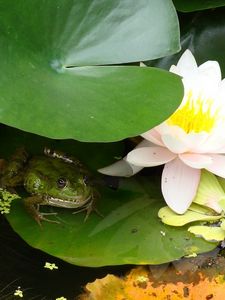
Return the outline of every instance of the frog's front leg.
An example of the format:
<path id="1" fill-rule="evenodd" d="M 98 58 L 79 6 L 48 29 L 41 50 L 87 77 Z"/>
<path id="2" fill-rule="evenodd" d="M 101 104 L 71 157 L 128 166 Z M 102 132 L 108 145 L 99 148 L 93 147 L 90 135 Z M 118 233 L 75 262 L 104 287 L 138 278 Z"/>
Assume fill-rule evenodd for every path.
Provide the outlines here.
<path id="1" fill-rule="evenodd" d="M 43 216 L 46 215 L 55 215 L 58 213 L 41 213 L 39 210 L 39 206 L 42 204 L 44 204 L 43 198 L 37 195 L 33 195 L 35 196 L 28 197 L 24 199 L 24 204 L 25 208 L 29 214 L 33 217 L 36 222 L 41 226 L 41 221 L 46 221 L 54 223 L 60 223 L 57 221 L 51 220 Z"/>

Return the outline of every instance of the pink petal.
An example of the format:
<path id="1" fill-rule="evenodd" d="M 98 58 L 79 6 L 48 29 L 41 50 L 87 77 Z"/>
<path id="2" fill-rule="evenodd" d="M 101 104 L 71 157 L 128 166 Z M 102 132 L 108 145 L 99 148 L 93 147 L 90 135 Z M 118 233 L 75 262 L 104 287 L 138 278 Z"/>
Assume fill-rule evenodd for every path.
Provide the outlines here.
<path id="1" fill-rule="evenodd" d="M 212 162 L 212 157 L 208 155 L 192 153 L 182 153 L 184 154 L 180 154 L 179 157 L 184 163 L 192 168 L 200 169 L 205 168 L 211 164 Z"/>
<path id="2" fill-rule="evenodd" d="M 176 154 L 175 154 L 171 152 L 167 149 L 162 147 L 146 147 L 144 148 L 134 149 L 133 151 L 129 152 L 127 156 L 127 160 L 128 162 L 137 166 L 145 167 L 149 167 L 161 165 L 168 162 L 172 160 L 176 157 Z"/>
<path id="3" fill-rule="evenodd" d="M 106 175 L 113 176 L 129 177 L 135 174 L 141 170 L 142 168 L 143 167 L 135 166 L 126 161 L 126 159 L 122 159 L 106 167 L 99 169 L 98 172 L 99 172 Z"/>
<path id="4" fill-rule="evenodd" d="M 164 145 L 161 139 L 161 136 L 158 131 L 154 128 L 150 130 L 141 135 L 141 136 L 147 140 L 148 140 L 153 143 L 160 146 L 164 146 Z"/>
<path id="5" fill-rule="evenodd" d="M 200 170 L 192 168 L 186 165 L 178 158 L 177 158 L 172 161 L 167 163 L 164 167 L 162 175 L 162 183 L 161 181 L 162 188 L 162 192 L 165 200 L 169 207 L 174 211 L 179 214 L 183 214 L 188 208 L 192 202 L 196 194 L 200 178 Z"/>
<path id="6" fill-rule="evenodd" d="M 212 154 L 210 155 L 212 158 L 212 163 L 205 169 L 207 170 L 218 176 L 225 178 L 225 157 L 224 155 L 216 154 Z"/>

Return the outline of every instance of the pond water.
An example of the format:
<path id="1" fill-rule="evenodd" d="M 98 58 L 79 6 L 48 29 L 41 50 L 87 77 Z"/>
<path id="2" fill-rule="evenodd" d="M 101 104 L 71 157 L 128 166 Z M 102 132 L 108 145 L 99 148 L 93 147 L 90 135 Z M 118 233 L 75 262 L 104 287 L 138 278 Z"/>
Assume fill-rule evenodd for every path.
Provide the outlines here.
<path id="1" fill-rule="evenodd" d="M 103 277 L 108 273 L 122 275 L 129 270 L 130 266 L 126 266 L 94 268 L 79 267 L 71 265 L 63 261 L 32 248 L 28 245 L 15 233 L 13 231 L 5 218 L 1 215 L 0 220 L 0 242 L 1 246 L 0 253 L 0 299 L 19 299 L 19 297 L 13 297 L 12 295 L 19 285 L 21 290 L 25 290 L 23 299 L 34 300 L 42 299 L 49 300 L 53 300 L 58 297 L 63 296 L 69 299 L 75 299 L 75 297 L 83 291 L 82 288 L 87 282 Z M 45 262 L 50 262 L 54 263 L 58 266 L 58 270 L 50 270 L 44 268 Z"/>
<path id="2" fill-rule="evenodd" d="M 83 288 L 88 282 L 92 282 L 97 278 L 104 278 L 108 273 L 122 277 L 136 266 L 130 265 L 96 268 L 80 267 L 72 265 L 33 248 L 28 245 L 13 231 L 5 218 L 1 215 L 0 220 L 0 241 L 1 245 L 0 256 L 0 299 L 21 299 L 12 295 L 19 285 L 24 293 L 23 299 L 37 299 L 53 300 L 64 295 L 68 300 L 76 299 L 78 295 L 83 292 Z M 147 266 L 148 271 L 153 281 L 155 286 L 167 283 L 175 283 L 181 281 L 188 284 L 194 282 L 199 283 L 199 272 L 203 272 L 211 280 L 215 274 L 224 274 L 225 261 L 222 248 L 216 248 L 214 251 L 200 255 L 195 258 L 185 258 L 172 263 L 152 266 Z M 45 262 L 55 263 L 58 267 L 57 271 L 44 268 Z M 184 274 L 183 278 L 178 274 Z"/>

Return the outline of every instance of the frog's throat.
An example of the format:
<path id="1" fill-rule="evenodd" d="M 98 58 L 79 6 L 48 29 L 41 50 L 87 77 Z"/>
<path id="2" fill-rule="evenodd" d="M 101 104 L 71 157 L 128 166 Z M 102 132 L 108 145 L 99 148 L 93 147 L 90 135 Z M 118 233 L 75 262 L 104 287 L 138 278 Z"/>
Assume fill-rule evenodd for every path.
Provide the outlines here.
<path id="1" fill-rule="evenodd" d="M 86 204 L 92 200 L 92 195 L 89 195 L 89 196 L 85 198 L 84 196 L 77 196 L 75 197 L 71 200 L 65 200 L 49 196 L 45 198 L 46 204 L 49 205 L 58 207 L 73 208 L 77 208 L 82 207 Z"/>

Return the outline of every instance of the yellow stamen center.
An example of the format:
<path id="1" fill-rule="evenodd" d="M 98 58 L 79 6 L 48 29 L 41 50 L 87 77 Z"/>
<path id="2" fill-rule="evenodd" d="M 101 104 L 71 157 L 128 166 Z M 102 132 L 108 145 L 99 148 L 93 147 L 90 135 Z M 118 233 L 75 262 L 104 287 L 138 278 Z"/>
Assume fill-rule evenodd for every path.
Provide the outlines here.
<path id="1" fill-rule="evenodd" d="M 215 126 L 215 124 L 218 119 L 218 114 L 219 108 L 213 111 L 214 101 L 211 99 L 203 99 L 200 95 L 197 99 L 193 97 L 191 90 L 187 94 L 187 98 L 184 104 L 183 104 L 174 112 L 170 118 L 166 121 L 168 125 L 173 125 L 181 127 L 186 133 L 194 132 L 197 133 L 204 131 L 209 133 Z"/>

